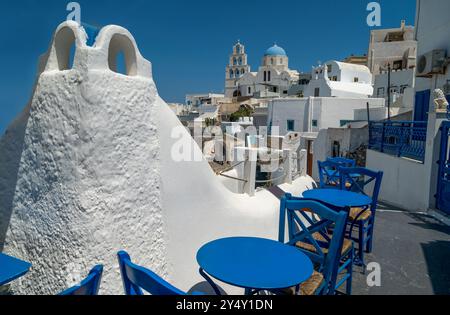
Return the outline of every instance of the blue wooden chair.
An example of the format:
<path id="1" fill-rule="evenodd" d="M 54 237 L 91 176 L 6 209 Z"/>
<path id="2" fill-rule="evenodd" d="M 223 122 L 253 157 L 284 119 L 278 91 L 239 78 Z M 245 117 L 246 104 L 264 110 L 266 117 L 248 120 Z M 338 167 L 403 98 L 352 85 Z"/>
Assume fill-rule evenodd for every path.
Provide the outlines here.
<path id="1" fill-rule="evenodd" d="M 358 263 L 365 266 L 364 257 L 364 252 L 371 253 L 373 248 L 373 241 L 374 227 L 379 195 L 383 176 L 383 172 L 377 172 L 364 168 L 340 168 L 341 179 L 340 180 L 341 183 L 346 183 L 346 185 L 341 185 L 341 189 L 346 189 L 355 192 L 361 193 L 371 197 L 372 203 L 369 208 L 365 209 L 359 208 L 354 208 L 350 209 L 348 224 L 349 228 L 347 232 L 348 237 L 358 243 L 358 248 L 357 253 Z M 354 173 L 360 174 L 365 177 L 358 180 L 350 175 Z M 358 237 L 353 237 L 353 232 L 357 226 L 358 233 Z"/>
<path id="2" fill-rule="evenodd" d="M 338 164 L 342 167 L 348 167 L 352 168 L 356 167 L 356 161 L 354 160 L 341 157 L 335 157 L 333 158 L 328 158 L 327 161 Z"/>
<path id="3" fill-rule="evenodd" d="M 347 294 L 351 294 L 353 258 L 353 243 L 349 240 L 345 238 L 345 230 L 348 214 L 347 210 L 338 212 L 330 209 L 319 202 L 293 197 L 289 194 L 286 195 L 281 201 L 280 216 L 279 241 L 285 244 L 285 228 L 287 219 L 288 233 L 289 239 L 287 243 L 289 245 L 295 246 L 307 254 L 316 265 L 317 269 L 309 280 L 301 285 L 297 288 L 292 288 L 286 293 L 301 293 L 305 295 L 332 295 L 337 293 L 337 289 L 346 282 L 347 286 Z M 338 275 L 343 276 L 338 281 Z M 341 273 L 345 270 L 345 274 Z"/>
<path id="4" fill-rule="evenodd" d="M 132 263 L 129 255 L 124 251 L 120 251 L 118 254 L 118 259 L 120 267 L 124 289 L 126 295 L 143 295 L 142 289 L 152 295 L 187 295 L 186 293 L 176 288 L 151 271 L 145 268 Z"/>
<path id="5" fill-rule="evenodd" d="M 78 285 L 64 291 L 59 294 L 65 296 L 80 296 L 84 295 L 89 296 L 93 296 L 98 295 L 101 280 L 103 271 L 103 265 L 96 265 L 90 272 L 86 279 L 85 279 Z"/>
<path id="6" fill-rule="evenodd" d="M 319 180 L 320 180 L 319 186 L 321 189 L 332 188 L 338 188 L 339 186 L 340 175 L 339 170 L 340 165 L 341 164 L 330 161 L 318 161 Z"/>

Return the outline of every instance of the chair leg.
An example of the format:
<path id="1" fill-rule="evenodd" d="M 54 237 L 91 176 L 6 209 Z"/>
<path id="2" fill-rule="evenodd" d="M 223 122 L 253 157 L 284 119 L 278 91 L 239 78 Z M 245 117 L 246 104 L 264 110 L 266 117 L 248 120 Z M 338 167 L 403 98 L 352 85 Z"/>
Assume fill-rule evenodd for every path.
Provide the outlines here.
<path id="1" fill-rule="evenodd" d="M 353 272 L 354 254 L 354 246 L 352 246 L 352 248 L 349 254 L 350 255 L 349 260 L 350 258 L 350 263 L 347 268 L 347 272 L 349 276 L 346 283 L 346 293 L 347 295 L 351 295 L 352 293 L 352 286 Z"/>
<path id="2" fill-rule="evenodd" d="M 364 222 L 360 221 L 358 224 L 358 231 L 359 235 L 358 240 L 358 264 L 362 266 L 364 269 L 364 274 L 365 272 L 365 267 L 366 265 L 364 259 L 365 236 L 364 227 Z"/>
<path id="3" fill-rule="evenodd" d="M 366 252 L 368 253 L 372 253 L 373 249 L 373 243 L 374 225 L 374 220 L 370 220 L 369 223 L 370 227 L 367 233 L 368 237 L 369 237 L 366 248 Z"/>

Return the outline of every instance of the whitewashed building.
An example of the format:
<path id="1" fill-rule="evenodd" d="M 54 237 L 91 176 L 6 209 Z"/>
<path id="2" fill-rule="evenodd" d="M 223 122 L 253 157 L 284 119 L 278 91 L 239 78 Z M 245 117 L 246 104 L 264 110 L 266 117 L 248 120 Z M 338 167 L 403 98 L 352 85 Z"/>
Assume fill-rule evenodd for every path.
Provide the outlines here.
<path id="1" fill-rule="evenodd" d="M 190 94 L 186 95 L 186 105 L 189 106 L 193 107 L 206 106 L 217 106 L 221 104 L 222 103 L 227 102 L 227 100 L 224 94 L 206 93 L 202 94 Z"/>
<path id="2" fill-rule="evenodd" d="M 414 102 L 414 89 L 416 80 L 415 77 L 415 69 L 402 69 L 393 71 L 389 74 L 386 70 L 375 76 L 373 97 L 385 99 L 387 104 L 389 99 L 392 107 L 400 107 L 405 109 L 412 110 Z M 388 89 L 390 82 L 390 92 Z"/>
<path id="3" fill-rule="evenodd" d="M 368 66 L 371 73 L 375 76 L 387 69 L 388 65 L 394 70 L 407 69 L 414 68 L 416 64 L 416 56 L 417 42 L 414 37 L 414 26 L 405 26 L 405 21 L 402 21 L 399 28 L 371 30 L 368 52 Z"/>
<path id="4" fill-rule="evenodd" d="M 366 110 L 368 102 L 370 108 L 373 110 L 377 109 L 384 110 L 384 99 L 370 98 L 350 98 L 328 97 L 310 97 L 306 98 L 280 98 L 269 101 L 268 116 L 268 126 L 275 127 L 279 127 L 280 135 L 283 136 L 290 132 L 310 133 L 318 132 L 323 129 L 334 128 L 338 128 L 350 121 L 357 120 L 361 115 L 355 116 L 360 112 L 357 110 Z"/>
<path id="5" fill-rule="evenodd" d="M 361 98 L 367 98 L 373 95 L 372 76 L 369 69 L 365 66 L 346 63 L 335 61 L 329 61 L 323 65 L 313 68 L 312 73 L 312 78 L 305 90 L 304 95 L 306 97 L 338 97 Z"/>

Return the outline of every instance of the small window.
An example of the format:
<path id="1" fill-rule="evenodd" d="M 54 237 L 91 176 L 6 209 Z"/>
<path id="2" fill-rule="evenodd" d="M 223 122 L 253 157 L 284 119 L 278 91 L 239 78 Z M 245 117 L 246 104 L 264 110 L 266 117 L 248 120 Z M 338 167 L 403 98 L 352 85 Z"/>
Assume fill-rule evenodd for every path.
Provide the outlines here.
<path id="1" fill-rule="evenodd" d="M 295 127 L 295 121 L 293 120 L 288 120 L 287 123 L 287 131 L 289 132 L 294 131 Z"/>
<path id="2" fill-rule="evenodd" d="M 385 88 L 383 87 L 381 87 L 377 89 L 377 96 L 384 96 L 385 92 Z"/>
<path id="3" fill-rule="evenodd" d="M 312 120 L 312 127 L 318 127 L 318 121 L 316 120 Z"/>
<path id="4" fill-rule="evenodd" d="M 332 71 L 332 65 L 330 64 L 331 65 L 327 65 L 327 69 L 328 73 L 331 73 Z"/>
<path id="5" fill-rule="evenodd" d="M 314 93 L 314 97 L 319 97 L 320 95 L 320 88 L 315 88 Z"/>
<path id="6" fill-rule="evenodd" d="M 357 77 L 355 77 L 354 80 L 355 83 L 358 83 L 359 82 L 359 78 Z"/>
<path id="7" fill-rule="evenodd" d="M 271 80 L 271 71 L 268 71 L 268 80 L 266 80 L 270 82 Z"/>
<path id="8" fill-rule="evenodd" d="M 333 76 L 333 81 L 338 81 L 337 76 Z"/>
<path id="9" fill-rule="evenodd" d="M 262 81 L 266 82 L 267 80 L 267 73 L 268 72 L 264 71 L 264 80 Z"/>
<path id="10" fill-rule="evenodd" d="M 285 89 L 283 92 L 284 95 L 287 95 L 288 93 L 287 89 L 286 91 Z"/>
<path id="11" fill-rule="evenodd" d="M 248 94 L 251 94 L 251 87 L 248 87 Z"/>

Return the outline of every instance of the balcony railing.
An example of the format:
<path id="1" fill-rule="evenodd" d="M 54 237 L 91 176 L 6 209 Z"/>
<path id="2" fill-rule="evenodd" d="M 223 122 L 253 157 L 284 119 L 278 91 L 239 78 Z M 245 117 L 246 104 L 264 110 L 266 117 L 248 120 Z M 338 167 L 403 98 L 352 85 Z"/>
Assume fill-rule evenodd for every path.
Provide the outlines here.
<path id="1" fill-rule="evenodd" d="M 427 122 L 409 121 L 390 121 L 388 122 L 371 122 L 369 130 L 369 148 L 381 152 L 391 155 L 413 159 L 424 163 L 425 159 L 426 144 L 427 126 Z"/>

